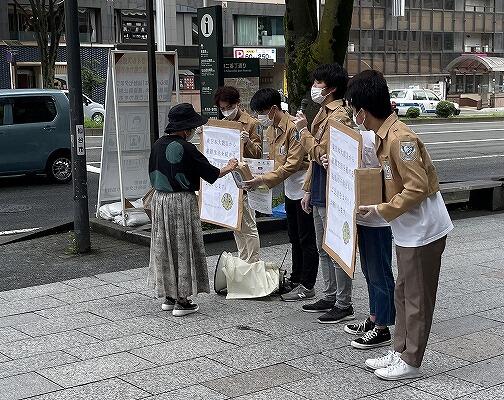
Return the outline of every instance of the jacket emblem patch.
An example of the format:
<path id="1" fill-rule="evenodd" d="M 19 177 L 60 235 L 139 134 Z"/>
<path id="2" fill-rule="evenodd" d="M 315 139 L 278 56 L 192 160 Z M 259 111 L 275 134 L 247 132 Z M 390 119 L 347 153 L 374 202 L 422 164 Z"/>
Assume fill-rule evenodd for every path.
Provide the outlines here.
<path id="1" fill-rule="evenodd" d="M 400 143 L 400 156 L 403 161 L 413 161 L 417 159 L 417 154 L 418 154 L 416 141 L 403 141 L 401 142 Z"/>

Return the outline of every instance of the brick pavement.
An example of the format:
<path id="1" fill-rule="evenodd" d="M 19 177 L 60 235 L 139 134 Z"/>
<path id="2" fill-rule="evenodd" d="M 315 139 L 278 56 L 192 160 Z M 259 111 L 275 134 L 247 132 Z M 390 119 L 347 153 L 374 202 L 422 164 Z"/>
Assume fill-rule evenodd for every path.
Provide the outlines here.
<path id="1" fill-rule="evenodd" d="M 456 220 L 456 228 L 450 236 L 444 259 L 434 326 L 423 367 L 425 375 L 422 379 L 397 383 L 380 381 L 363 366 L 363 360 L 384 350 L 359 351 L 348 346 L 352 337 L 342 331 L 342 325 L 326 326 L 315 323 L 316 315 L 300 312 L 300 303 L 284 303 L 275 298 L 260 301 L 246 300 L 228 301 L 214 294 L 199 296 L 200 312 L 185 318 L 175 318 L 160 309 L 160 301 L 153 299 L 145 284 L 146 268 L 118 271 L 14 290 L 0 292 L 0 400 L 32 398 L 37 400 L 80 399 L 146 399 L 150 400 L 205 399 L 273 400 L 318 399 L 466 399 L 504 399 L 504 252 L 502 242 L 504 235 L 504 214 Z M 367 308 L 367 294 L 363 277 L 358 268 L 354 288 L 354 306 L 363 319 Z M 263 258 L 281 260 L 288 246 L 280 245 L 261 249 Z M 208 257 L 211 277 L 217 257 Z"/>

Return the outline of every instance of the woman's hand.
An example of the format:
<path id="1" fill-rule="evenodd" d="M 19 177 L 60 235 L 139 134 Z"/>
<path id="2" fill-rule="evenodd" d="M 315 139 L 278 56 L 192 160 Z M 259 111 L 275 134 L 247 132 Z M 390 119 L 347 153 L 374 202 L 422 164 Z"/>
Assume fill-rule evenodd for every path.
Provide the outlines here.
<path id="1" fill-rule="evenodd" d="M 221 168 L 220 171 L 219 178 L 220 178 L 226 175 L 237 168 L 238 164 L 238 160 L 236 159 L 230 159 L 227 164 L 227 165 Z"/>
<path id="2" fill-rule="evenodd" d="M 305 192 L 305 193 L 302 200 L 301 201 L 301 206 L 303 210 L 305 213 L 310 214 L 312 211 L 312 209 L 310 205 L 310 200 L 311 196 L 310 192 Z"/>
<path id="3" fill-rule="evenodd" d="M 323 167 L 327 170 L 327 169 L 329 165 L 329 161 L 327 155 L 328 154 L 325 154 L 321 156 L 320 159 L 321 162 Z"/>
<path id="4" fill-rule="evenodd" d="M 255 189 L 262 184 L 262 180 L 261 176 L 256 176 L 251 180 L 247 181 L 243 181 L 243 189 L 246 190 L 253 190 Z"/>
<path id="5" fill-rule="evenodd" d="M 376 205 L 371 205 L 367 206 L 359 206 L 359 214 L 365 219 L 367 219 L 373 216 L 380 217 L 382 217 L 381 216 L 378 211 L 378 206 Z"/>
<path id="6" fill-rule="evenodd" d="M 250 141 L 250 137 L 249 132 L 245 131 L 241 131 L 241 140 L 245 143 L 249 142 Z"/>

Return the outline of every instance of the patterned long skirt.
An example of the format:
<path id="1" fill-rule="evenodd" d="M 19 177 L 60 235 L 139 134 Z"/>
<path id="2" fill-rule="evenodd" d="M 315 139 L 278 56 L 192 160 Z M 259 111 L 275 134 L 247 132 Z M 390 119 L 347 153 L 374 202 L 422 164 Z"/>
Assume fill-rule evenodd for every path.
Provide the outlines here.
<path id="1" fill-rule="evenodd" d="M 196 196 L 193 192 L 170 193 L 155 191 L 152 200 L 152 223 L 150 257 L 148 280 L 149 286 L 153 287 L 158 297 L 185 298 L 200 293 L 209 293 L 208 271 L 202 233 L 201 224 Z"/>

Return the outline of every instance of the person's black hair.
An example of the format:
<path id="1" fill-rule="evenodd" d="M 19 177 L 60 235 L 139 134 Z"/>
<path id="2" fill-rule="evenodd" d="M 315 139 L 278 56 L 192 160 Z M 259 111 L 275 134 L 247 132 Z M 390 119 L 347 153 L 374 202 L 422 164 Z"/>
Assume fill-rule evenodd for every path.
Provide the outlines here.
<path id="1" fill-rule="evenodd" d="M 281 97 L 280 93 L 276 90 L 272 88 L 265 88 L 257 91 L 253 96 L 250 101 L 250 107 L 252 111 L 259 113 L 264 111 L 268 111 L 272 106 L 277 106 L 278 109 L 281 110 Z"/>
<path id="2" fill-rule="evenodd" d="M 336 62 L 331 64 L 324 64 L 317 67 L 312 73 L 312 79 L 319 81 L 324 82 L 328 88 L 336 88 L 334 95 L 336 99 L 342 99 L 345 95 L 349 78 L 346 70 Z"/>
<path id="3" fill-rule="evenodd" d="M 349 82 L 346 94 L 346 98 L 351 106 L 352 106 L 358 111 L 363 108 L 377 119 L 385 119 L 393 113 L 388 86 L 383 74 L 375 70 L 366 70 L 352 77 Z"/>
<path id="4" fill-rule="evenodd" d="M 223 87 L 219 87 L 215 93 L 214 98 L 215 105 L 219 106 L 219 101 L 223 101 L 228 103 L 231 104 L 235 104 L 239 103 L 240 99 L 240 95 L 238 90 L 234 87 L 230 86 L 221 86 Z"/>

